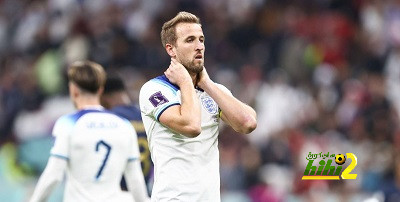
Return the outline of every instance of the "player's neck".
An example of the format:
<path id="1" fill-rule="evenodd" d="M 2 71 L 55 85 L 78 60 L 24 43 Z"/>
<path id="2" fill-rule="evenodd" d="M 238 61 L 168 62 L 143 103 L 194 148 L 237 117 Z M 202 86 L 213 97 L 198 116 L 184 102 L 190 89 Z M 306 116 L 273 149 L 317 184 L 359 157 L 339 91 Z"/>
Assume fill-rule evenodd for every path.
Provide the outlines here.
<path id="1" fill-rule="evenodd" d="M 107 98 L 108 107 L 111 108 L 118 106 L 123 106 L 131 104 L 131 101 L 127 93 L 123 92 L 117 92 Z"/>
<path id="2" fill-rule="evenodd" d="M 119 93 L 115 99 L 116 105 L 127 105 L 131 104 L 131 101 L 128 94 L 124 92 L 120 92 L 122 93 Z"/>
<path id="3" fill-rule="evenodd" d="M 94 106 L 100 106 L 100 101 L 98 96 L 91 96 L 85 95 L 87 96 L 79 96 L 76 100 L 77 109 L 79 110 Z"/>
<path id="4" fill-rule="evenodd" d="M 192 79 L 193 84 L 196 88 L 198 74 L 196 74 L 190 73 L 190 75 Z"/>

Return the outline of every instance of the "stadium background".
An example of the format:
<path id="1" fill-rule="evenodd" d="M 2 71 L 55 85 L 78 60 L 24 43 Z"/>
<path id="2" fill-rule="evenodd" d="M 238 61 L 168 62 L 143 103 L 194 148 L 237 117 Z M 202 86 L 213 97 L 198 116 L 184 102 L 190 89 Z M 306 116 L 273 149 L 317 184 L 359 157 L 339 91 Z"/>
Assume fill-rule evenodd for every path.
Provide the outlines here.
<path id="1" fill-rule="evenodd" d="M 161 45 L 159 34 L 163 22 L 182 10 L 192 12 L 201 18 L 206 39 L 206 68 L 214 80 L 227 86 L 235 96 L 254 107 L 258 113 L 258 129 L 248 136 L 242 136 L 225 127 L 221 130 L 220 141 L 222 198 L 224 202 L 269 201 L 365 201 L 400 200 L 400 132 L 399 127 L 400 97 L 400 0 L 203 0 L 199 1 L 179 0 L 0 0 L 0 201 L 18 202 L 27 200 L 31 194 L 37 179 L 45 166 L 52 143 L 51 130 L 55 120 L 61 115 L 75 110 L 68 99 L 65 72 L 67 65 L 78 59 L 89 59 L 101 63 L 107 70 L 120 72 L 128 84 L 133 101 L 137 101 L 138 89 L 148 79 L 161 74 L 170 60 Z M 358 158 L 358 164 L 353 173 L 358 173 L 357 180 L 325 181 L 301 181 L 309 152 L 354 153 Z M 52 195 L 50 201 L 59 201 L 62 194 L 62 184 Z"/>

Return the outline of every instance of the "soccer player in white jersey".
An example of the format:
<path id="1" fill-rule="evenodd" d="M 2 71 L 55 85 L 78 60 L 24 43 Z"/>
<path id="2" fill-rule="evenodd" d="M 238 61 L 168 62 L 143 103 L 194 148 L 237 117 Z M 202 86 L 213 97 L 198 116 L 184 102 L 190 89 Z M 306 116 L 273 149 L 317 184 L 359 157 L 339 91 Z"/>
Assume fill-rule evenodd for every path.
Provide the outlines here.
<path id="1" fill-rule="evenodd" d="M 51 154 L 45 169 L 40 178 L 32 196 L 30 202 L 45 201 L 53 188 L 63 179 L 64 173 L 66 173 L 66 185 L 64 193 L 64 201 L 69 202 L 111 202 L 132 201 L 134 198 L 136 202 L 149 201 L 141 168 L 136 132 L 128 121 L 103 109 L 100 105 L 100 96 L 103 91 L 106 75 L 101 65 L 88 61 L 73 63 L 69 68 L 68 73 L 70 97 L 78 111 L 75 113 L 63 116 L 58 119 L 53 129 L 53 134 L 56 138 Z M 126 181 L 132 196 L 127 197 L 120 188 L 120 181 L 123 173 L 126 177 Z"/>
<path id="2" fill-rule="evenodd" d="M 255 129 L 257 124 L 255 111 L 249 106 L 236 99 L 224 86 L 214 83 L 209 77 L 204 66 L 205 38 L 201 26 L 199 18 L 191 13 L 181 12 L 163 25 L 161 33 L 162 44 L 171 58 L 171 62 L 164 74 L 145 83 L 141 88 L 139 99 L 142 117 L 149 142 L 151 156 L 155 166 L 154 183 L 151 201 L 181 201 L 186 202 L 205 201 L 220 202 L 220 183 L 219 168 L 218 133 L 220 118 L 236 131 L 243 134 L 249 133 Z"/>

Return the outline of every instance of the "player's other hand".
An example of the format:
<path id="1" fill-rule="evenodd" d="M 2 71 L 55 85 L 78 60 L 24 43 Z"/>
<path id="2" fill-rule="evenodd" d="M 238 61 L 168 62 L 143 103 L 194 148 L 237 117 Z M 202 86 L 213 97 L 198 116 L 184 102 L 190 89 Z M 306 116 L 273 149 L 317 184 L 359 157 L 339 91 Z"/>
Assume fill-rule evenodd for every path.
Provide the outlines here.
<path id="1" fill-rule="evenodd" d="M 203 69 L 198 75 L 197 82 L 197 86 L 203 89 L 204 89 L 204 88 L 208 81 L 209 83 L 211 80 L 207 72 L 205 67 L 203 67 Z"/>
<path id="2" fill-rule="evenodd" d="M 169 67 L 164 73 L 165 75 L 170 81 L 171 82 L 179 86 L 186 85 L 188 84 L 186 83 L 192 83 L 192 80 L 188 72 L 185 67 L 174 58 L 171 58 L 171 62 Z"/>

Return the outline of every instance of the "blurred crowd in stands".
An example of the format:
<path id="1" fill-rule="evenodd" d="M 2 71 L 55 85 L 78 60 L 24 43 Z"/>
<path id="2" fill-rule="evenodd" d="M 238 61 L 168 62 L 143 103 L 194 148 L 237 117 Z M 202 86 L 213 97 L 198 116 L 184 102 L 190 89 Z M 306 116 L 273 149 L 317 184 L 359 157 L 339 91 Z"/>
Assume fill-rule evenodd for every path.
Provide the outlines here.
<path id="1" fill-rule="evenodd" d="M 400 201 L 400 0 L 166 0 L 0 0 L 0 201 L 26 201 L 46 163 L 52 143 L 51 130 L 56 119 L 60 116 L 75 110 L 69 100 L 66 82 L 66 67 L 75 60 L 90 59 L 103 65 L 107 71 L 119 72 L 124 78 L 133 100 L 137 102 L 138 90 L 146 80 L 162 74 L 169 64 L 169 58 L 161 44 L 159 34 L 163 23 L 180 11 L 192 12 L 200 17 L 206 39 L 205 66 L 214 81 L 226 85 L 236 97 L 254 107 L 258 114 L 258 127 L 252 134 L 243 136 L 222 125 L 219 142 L 222 202 L 307 201 Z M 358 159 L 358 164 L 352 172 L 358 174 L 355 180 L 324 181 L 301 181 L 309 153 L 354 153 Z M 61 187 L 51 200 L 58 201 L 62 195 Z"/>

